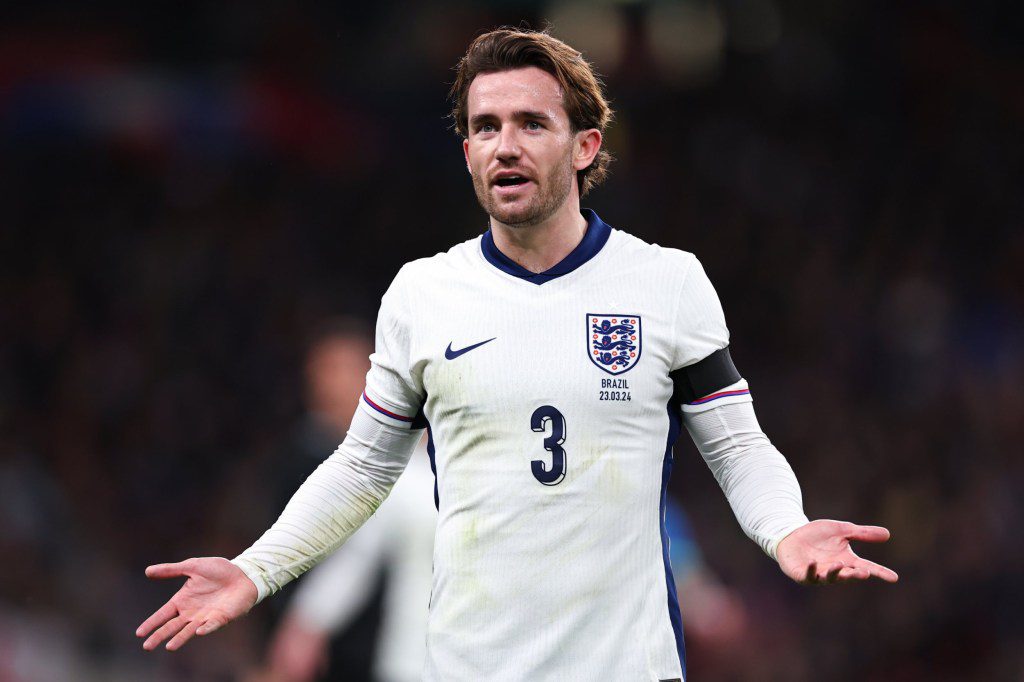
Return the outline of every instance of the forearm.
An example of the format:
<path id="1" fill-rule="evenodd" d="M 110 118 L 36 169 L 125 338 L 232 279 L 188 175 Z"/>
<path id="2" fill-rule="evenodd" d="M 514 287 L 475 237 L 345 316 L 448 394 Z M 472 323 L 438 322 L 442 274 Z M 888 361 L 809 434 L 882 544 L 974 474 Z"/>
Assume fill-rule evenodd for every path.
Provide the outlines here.
<path id="1" fill-rule="evenodd" d="M 745 533 L 775 559 L 777 545 L 788 533 L 809 522 L 803 511 L 800 487 L 794 473 L 786 459 L 771 443 L 758 424 L 751 402 L 722 405 L 702 412 L 684 414 L 684 424 L 726 496 L 735 515 Z"/>
<path id="2" fill-rule="evenodd" d="M 275 592 L 310 568 L 338 547 L 376 511 L 405 467 L 421 433 L 383 424 L 357 409 L 345 440 L 307 479 L 294 495 L 277 521 L 257 542 L 233 560 L 258 587 L 258 601 Z"/>

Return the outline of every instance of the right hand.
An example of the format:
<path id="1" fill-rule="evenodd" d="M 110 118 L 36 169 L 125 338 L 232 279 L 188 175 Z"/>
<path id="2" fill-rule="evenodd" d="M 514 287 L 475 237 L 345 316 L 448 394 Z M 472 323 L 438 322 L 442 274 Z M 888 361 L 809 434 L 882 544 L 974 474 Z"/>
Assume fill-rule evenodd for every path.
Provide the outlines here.
<path id="1" fill-rule="evenodd" d="M 170 637 L 166 649 L 176 651 L 195 635 L 206 635 L 248 612 L 256 602 L 258 594 L 256 586 L 241 569 L 226 559 L 217 557 L 191 558 L 178 563 L 153 565 L 146 568 L 147 577 L 155 579 L 186 577 L 186 582 L 171 599 L 141 624 L 135 633 L 137 637 L 148 637 L 143 645 L 144 649 L 151 650 Z"/>

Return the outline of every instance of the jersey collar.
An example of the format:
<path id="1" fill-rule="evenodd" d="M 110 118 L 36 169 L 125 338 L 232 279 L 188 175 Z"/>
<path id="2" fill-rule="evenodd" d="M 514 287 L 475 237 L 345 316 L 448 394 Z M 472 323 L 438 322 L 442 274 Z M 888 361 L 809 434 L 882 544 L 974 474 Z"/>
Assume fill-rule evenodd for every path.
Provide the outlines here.
<path id="1" fill-rule="evenodd" d="M 608 240 L 611 233 L 611 227 L 602 221 L 592 209 L 581 209 L 581 213 L 587 221 L 587 231 L 578 246 L 561 261 L 546 271 L 539 273 L 533 273 L 515 262 L 502 253 L 495 244 L 490 230 L 484 233 L 481 246 L 484 257 L 490 264 L 508 274 L 538 285 L 574 271 L 598 254 Z"/>

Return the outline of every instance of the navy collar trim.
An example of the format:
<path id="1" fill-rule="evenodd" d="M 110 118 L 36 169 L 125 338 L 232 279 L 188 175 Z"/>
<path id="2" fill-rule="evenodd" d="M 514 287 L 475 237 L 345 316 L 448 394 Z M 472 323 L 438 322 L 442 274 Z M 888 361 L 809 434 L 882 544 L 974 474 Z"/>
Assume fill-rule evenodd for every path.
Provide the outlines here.
<path id="1" fill-rule="evenodd" d="M 491 229 L 484 233 L 481 246 L 484 257 L 493 266 L 506 273 L 538 285 L 574 271 L 598 254 L 609 239 L 612 228 L 601 220 L 592 209 L 582 209 L 581 212 L 587 222 L 587 230 L 582 240 L 571 253 L 551 268 L 541 273 L 533 273 L 512 260 L 500 251 L 494 242 Z"/>

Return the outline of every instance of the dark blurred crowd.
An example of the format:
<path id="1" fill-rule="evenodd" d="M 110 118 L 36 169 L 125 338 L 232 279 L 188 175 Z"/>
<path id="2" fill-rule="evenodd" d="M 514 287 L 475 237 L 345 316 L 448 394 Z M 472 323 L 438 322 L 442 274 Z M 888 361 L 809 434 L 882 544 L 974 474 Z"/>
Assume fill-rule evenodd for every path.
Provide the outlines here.
<path id="1" fill-rule="evenodd" d="M 706 1 L 654 3 L 482 3 L 186 6 L 170 11 L 53 5 L 8 11 L 0 30 L 0 680 L 233 679 L 265 656 L 267 608 L 178 654 L 143 654 L 133 629 L 172 589 L 143 579 L 146 564 L 204 555 L 235 556 L 274 519 L 275 472 L 303 418 L 302 352 L 323 320 L 345 314 L 371 324 L 381 295 L 402 262 L 441 251 L 486 229 L 446 114 L 451 68 L 475 33 L 502 24 L 551 20 L 555 34 L 593 53 L 618 115 L 605 141 L 616 158 L 609 181 L 582 201 L 609 223 L 653 242 L 696 252 L 719 291 L 731 330 L 733 358 L 751 386 L 762 425 L 799 475 L 808 515 L 889 526 L 892 542 L 862 551 L 900 572 L 901 582 L 818 590 L 793 585 L 742 534 L 692 445 L 681 443 L 671 488 L 687 508 L 708 562 L 753 609 L 748 640 L 726 651 L 690 647 L 690 673 L 699 680 L 1014 680 L 1024 678 L 1024 559 L 1018 530 L 1024 519 L 1024 47 L 1024 13 L 1016 3 Z"/>

